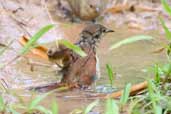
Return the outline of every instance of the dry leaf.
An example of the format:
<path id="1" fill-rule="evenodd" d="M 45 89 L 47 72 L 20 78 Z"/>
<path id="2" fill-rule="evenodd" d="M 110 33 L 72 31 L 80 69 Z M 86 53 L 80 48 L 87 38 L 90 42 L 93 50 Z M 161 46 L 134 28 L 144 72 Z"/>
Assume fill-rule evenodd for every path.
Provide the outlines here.
<path id="1" fill-rule="evenodd" d="M 38 46 L 30 50 L 31 53 L 27 54 L 30 56 L 28 57 L 34 57 L 43 59 L 48 60 L 47 51 L 48 49 L 46 47 L 42 46 Z M 27 37 L 23 36 L 23 37 L 19 39 L 19 43 L 24 46 L 26 45 L 26 44 L 29 40 Z"/>

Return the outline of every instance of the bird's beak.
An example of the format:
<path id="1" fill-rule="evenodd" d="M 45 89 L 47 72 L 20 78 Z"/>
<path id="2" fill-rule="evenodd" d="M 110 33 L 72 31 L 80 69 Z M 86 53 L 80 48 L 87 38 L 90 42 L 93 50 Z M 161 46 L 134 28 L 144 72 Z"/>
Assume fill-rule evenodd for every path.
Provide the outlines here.
<path id="1" fill-rule="evenodd" d="M 105 33 L 114 32 L 116 31 L 109 29 L 108 28 L 105 32 Z"/>

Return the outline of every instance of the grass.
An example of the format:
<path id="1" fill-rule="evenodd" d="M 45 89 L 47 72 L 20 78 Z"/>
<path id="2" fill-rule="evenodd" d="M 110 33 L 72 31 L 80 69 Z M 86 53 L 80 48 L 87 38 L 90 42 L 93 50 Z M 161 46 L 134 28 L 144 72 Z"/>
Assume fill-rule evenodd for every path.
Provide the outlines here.
<path id="1" fill-rule="evenodd" d="M 2 96 L 0 96 L 0 111 L 1 113 L 5 112 L 6 108 L 6 105 Z"/>
<path id="2" fill-rule="evenodd" d="M 84 113 L 84 114 L 88 114 L 91 110 L 92 111 L 93 108 L 99 104 L 99 100 L 96 100 L 90 104 L 85 108 Z"/>
<path id="3" fill-rule="evenodd" d="M 148 79 L 148 87 L 142 94 L 131 97 L 130 96 L 131 83 L 126 84 L 122 95 L 119 100 L 116 100 L 109 98 L 105 100 L 105 105 L 104 110 L 105 110 L 104 114 L 115 114 L 126 113 L 122 111 L 124 110 L 122 109 L 126 108 L 126 112 L 130 114 L 143 114 L 141 113 L 150 114 L 167 114 L 171 113 L 171 95 L 170 93 L 171 89 L 170 85 L 171 77 L 171 63 L 169 58 L 169 62 L 163 65 L 155 64 L 153 69 L 154 75 L 154 79 Z M 24 104 L 20 102 L 15 104 L 8 104 L 2 96 L 1 94 L 0 97 L 0 113 L 3 114 L 7 113 L 14 114 L 20 114 L 17 110 L 23 109 L 25 113 L 26 114 L 32 114 L 36 111 L 38 111 L 47 114 L 58 114 L 59 111 L 57 101 L 53 100 L 51 104 L 49 109 L 40 105 L 40 102 L 44 100 L 47 96 L 51 94 L 53 92 L 49 92 L 38 96 L 36 97 L 28 103 Z M 19 54 L 22 55 L 27 53 L 30 49 L 34 47 L 36 42 L 40 38 L 47 32 L 55 26 L 53 25 L 48 25 L 39 30 L 21 50 Z M 112 50 L 119 47 L 123 45 L 126 45 L 137 41 L 144 40 L 149 40 L 154 39 L 150 36 L 143 35 L 140 35 L 131 37 L 112 45 L 109 50 Z M 73 114 L 80 113 L 85 114 L 89 114 L 95 107 L 99 105 L 100 101 L 99 100 L 95 100 L 83 109 L 75 109 L 70 113 Z M 160 21 L 162 26 L 165 31 L 167 40 L 169 41 L 167 48 L 166 48 L 168 53 L 167 54 L 169 57 L 171 50 L 171 32 L 168 28 L 163 19 L 160 16 Z M 80 48 L 65 40 L 60 41 L 60 43 L 64 45 L 68 48 L 69 48 L 82 57 L 86 57 L 86 53 L 80 49 Z M 115 77 L 111 66 L 107 64 L 106 67 L 111 87 L 113 86 Z M 161 2 L 166 12 L 171 16 L 171 7 L 168 5 L 166 0 L 161 0 Z M 3 48 L 0 54 L 4 53 L 4 52 Z"/>
<path id="4" fill-rule="evenodd" d="M 47 96 L 53 93 L 55 91 L 53 91 L 40 95 L 37 96 L 28 103 L 27 104 L 23 104 L 23 102 L 21 102 L 13 104 L 7 104 L 3 101 L 5 101 L 1 95 L 0 98 L 0 105 L 1 109 L 0 107 L 1 110 L 0 111 L 5 113 L 9 112 L 13 114 L 20 114 L 20 113 L 16 111 L 20 110 L 23 110 L 24 112 L 24 114 L 33 114 L 36 112 L 34 111 L 39 112 L 40 112 L 44 114 L 58 114 L 58 106 L 56 101 L 54 100 L 51 105 L 51 108 L 49 109 L 46 108 L 41 105 L 40 106 L 40 102 L 44 100 Z M 18 96 L 15 96 L 19 99 L 22 99 Z"/>
<path id="5" fill-rule="evenodd" d="M 171 38 L 171 33 L 165 23 L 163 19 L 161 17 L 159 18 L 163 28 L 165 31 L 166 37 L 170 42 Z"/>
<path id="6" fill-rule="evenodd" d="M 161 0 L 161 2 L 163 6 L 163 7 L 167 13 L 171 16 L 171 5 L 170 7 L 166 0 Z"/>
<path id="7" fill-rule="evenodd" d="M 56 42 L 58 43 L 56 44 L 60 43 L 58 44 L 62 44 L 68 48 L 72 50 L 76 53 L 82 57 L 86 57 L 87 55 L 79 46 L 75 45 L 70 42 L 66 40 L 61 40 Z"/>
<path id="8" fill-rule="evenodd" d="M 120 104 L 122 108 L 124 106 L 124 104 L 125 106 L 128 101 L 131 87 L 131 84 L 129 82 L 125 87 L 121 97 L 120 100 Z"/>
<path id="9" fill-rule="evenodd" d="M 138 36 L 133 36 L 118 42 L 112 45 L 109 49 L 110 50 L 116 49 L 117 48 L 123 45 L 125 45 L 139 41 L 144 40 L 151 40 L 154 38 L 152 36 L 144 35 L 136 35 Z"/>
<path id="10" fill-rule="evenodd" d="M 110 98 L 109 97 L 106 101 L 106 105 L 105 114 L 119 114 L 119 108 L 115 100 L 114 100 Z"/>
<path id="11" fill-rule="evenodd" d="M 48 25 L 44 27 L 41 28 L 36 34 L 32 36 L 27 44 L 21 49 L 20 54 L 21 55 L 25 54 L 26 53 L 32 48 L 33 48 L 35 44 L 37 41 L 38 40 L 46 33 L 51 29 L 55 26 L 54 25 L 50 25 L 52 24 Z"/>
<path id="12" fill-rule="evenodd" d="M 114 77 L 115 79 L 114 75 L 111 65 L 107 64 L 106 67 L 109 79 L 111 87 L 113 87 L 114 83 Z"/>

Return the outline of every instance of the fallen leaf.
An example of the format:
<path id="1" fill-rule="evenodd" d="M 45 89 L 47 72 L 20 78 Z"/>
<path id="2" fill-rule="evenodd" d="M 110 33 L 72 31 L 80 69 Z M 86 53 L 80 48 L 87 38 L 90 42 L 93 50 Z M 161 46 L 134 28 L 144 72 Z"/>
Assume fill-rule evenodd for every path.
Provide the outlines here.
<path id="1" fill-rule="evenodd" d="M 36 57 L 37 55 L 38 58 L 42 58 L 43 59 L 48 60 L 47 50 L 48 50 L 46 47 L 42 46 L 37 46 L 33 48 L 29 51 L 32 53 L 27 54 L 31 57 L 32 56 Z M 23 46 L 26 45 L 29 40 L 26 36 L 24 36 L 19 39 L 19 43 Z"/>

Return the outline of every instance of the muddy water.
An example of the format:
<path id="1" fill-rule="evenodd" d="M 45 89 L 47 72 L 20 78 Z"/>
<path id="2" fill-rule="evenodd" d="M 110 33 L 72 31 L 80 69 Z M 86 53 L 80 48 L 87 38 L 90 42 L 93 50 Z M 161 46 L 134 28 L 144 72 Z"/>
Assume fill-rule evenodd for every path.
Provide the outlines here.
<path id="1" fill-rule="evenodd" d="M 162 63 L 166 61 L 165 53 L 154 54 L 151 52 L 161 47 L 161 42 L 165 42 L 164 37 L 157 31 L 148 31 L 132 30 L 127 28 L 127 26 L 115 26 L 112 21 L 102 22 L 102 23 L 110 28 L 114 29 L 116 33 L 112 33 L 105 36 L 99 45 L 98 49 L 97 49 L 100 61 L 101 77 L 97 82 L 97 85 L 103 85 L 108 84 L 108 79 L 105 66 L 106 64 L 110 64 L 113 68 L 116 75 L 114 86 L 121 88 L 128 82 L 133 83 L 141 82 L 146 78 L 152 77 L 148 73 L 144 72 L 147 68 L 151 67 L 154 63 Z M 25 88 L 42 85 L 54 82 L 59 81 L 60 76 L 57 75 L 53 67 L 39 66 L 34 66 L 31 72 L 31 67 L 24 58 L 21 58 L 15 61 L 0 72 L 0 78 L 3 78 L 6 82 L 9 88 L 15 91 L 18 95 L 22 97 L 26 103 L 30 100 L 32 95 L 35 96 L 42 93 L 37 93 L 29 91 Z M 12 1 L 8 1 L 5 5 L 9 10 L 13 10 L 19 6 L 24 6 L 24 11 L 20 11 L 15 14 L 19 17 L 13 17 L 28 24 L 24 30 L 12 19 L 10 13 L 3 10 L 0 13 L 0 42 L 7 44 L 9 41 L 14 39 L 17 40 L 21 35 L 26 34 L 26 30 L 31 34 L 35 33 L 38 29 L 47 24 L 51 23 L 47 13 L 44 7 L 40 7 L 39 4 L 26 3 L 24 2 L 16 3 Z M 84 108 L 94 100 L 89 100 L 85 98 L 69 98 L 67 99 L 63 96 L 85 96 L 89 93 L 78 90 L 66 92 L 60 93 L 56 92 L 43 101 L 42 104 L 49 107 L 50 103 L 55 100 L 58 102 L 60 114 L 67 114 L 76 108 Z M 81 31 L 85 24 L 74 24 L 55 21 L 56 28 L 44 36 L 38 43 L 44 43 L 45 46 L 49 47 L 54 43 L 49 43 L 56 39 L 65 38 L 73 42 L 76 41 L 79 36 L 79 32 Z M 124 46 L 121 47 L 112 51 L 108 51 L 108 48 L 114 43 L 121 40 L 126 38 L 138 34 L 143 34 L 152 35 L 155 39 L 151 41 L 142 41 Z M 7 50 L 0 58 L 1 63 L 5 63 L 9 61 L 16 56 L 21 47 L 16 40 L 11 46 L 15 49 L 13 50 Z M 45 64 L 52 65 L 48 62 L 43 60 L 32 59 L 32 62 L 39 62 Z M 16 100 L 11 96 L 6 99 L 10 101 L 16 102 Z M 30 12 L 30 8 L 34 9 L 35 12 Z M 98 107 L 96 110 L 100 111 L 103 109 Z"/>
<path id="2" fill-rule="evenodd" d="M 101 80 L 98 82 L 106 82 L 107 76 L 105 69 L 105 64 L 111 64 L 116 75 L 115 86 L 120 87 L 124 87 L 122 86 L 129 82 L 134 83 L 136 83 L 142 81 L 147 78 L 149 78 L 149 72 L 144 72 L 153 66 L 156 63 L 160 63 L 164 62 L 166 58 L 165 53 L 156 54 L 152 53 L 153 51 L 157 49 L 161 46 L 161 42 L 165 42 L 158 33 L 157 31 L 145 32 L 138 32 L 134 30 L 130 30 L 125 27 L 124 29 L 124 27 L 120 29 L 116 28 L 116 32 L 115 33 L 108 36 L 104 39 L 100 46 L 99 54 L 101 62 L 101 66 L 102 76 Z M 131 44 L 130 44 L 123 46 L 111 51 L 104 51 L 109 49 L 107 48 L 109 47 L 116 42 L 132 36 L 137 35 L 138 34 L 143 34 L 150 35 L 154 37 L 154 41 L 142 41 Z"/>
<path id="3" fill-rule="evenodd" d="M 99 45 L 98 49 L 98 53 L 100 61 L 101 77 L 97 82 L 97 85 L 104 85 L 109 83 L 106 71 L 105 64 L 111 64 L 116 74 L 116 77 L 114 85 L 118 88 L 122 88 L 125 84 L 129 82 L 133 84 L 140 82 L 147 78 L 151 78 L 150 77 L 149 73 L 144 72 L 144 69 L 148 69 L 150 67 L 155 63 L 161 63 L 165 62 L 165 58 L 166 58 L 164 53 L 154 54 L 151 52 L 161 47 L 160 42 L 165 42 L 157 32 L 157 31 L 148 32 L 148 33 L 133 31 L 129 30 L 125 27 L 119 29 L 114 27 L 113 28 L 116 32 L 112 34 L 106 35 L 102 41 Z M 37 86 L 59 81 L 60 76 L 57 75 L 55 71 L 52 67 L 40 66 L 34 66 L 31 72 L 31 67 L 24 58 L 18 60 L 17 63 L 12 66 L 7 68 L 11 73 L 11 83 L 14 84 L 10 86 L 20 93 L 25 102 L 28 102 L 31 96 L 30 91 L 26 91 L 25 88 L 32 86 Z M 74 91 L 59 93 L 57 92 L 50 96 L 41 103 L 47 107 L 55 98 L 59 104 L 60 114 L 66 114 L 74 109 L 78 108 L 82 109 L 93 100 L 89 100 L 83 97 L 90 93 L 77 90 Z M 114 43 L 130 36 L 136 35 L 137 34 L 147 34 L 152 35 L 155 39 L 152 41 L 142 41 L 132 44 L 126 45 L 112 51 L 108 51 L 108 48 Z M 72 33 L 74 29 L 66 28 L 62 28 L 64 34 L 66 30 L 66 37 L 72 36 L 68 33 Z M 38 62 L 46 64 L 51 64 L 44 61 L 33 59 L 33 62 Z M 101 103 L 96 110 L 100 111 L 102 108 Z M 64 99 L 68 96 L 72 96 L 72 98 Z M 73 28 L 79 25 L 72 25 L 71 28 Z M 77 36 L 76 33 L 73 38 Z M 80 30 L 82 27 L 80 25 Z M 48 43 L 47 47 L 50 45 Z M 36 93 L 33 94 L 36 95 Z M 74 39 L 69 39 L 72 40 Z"/>

